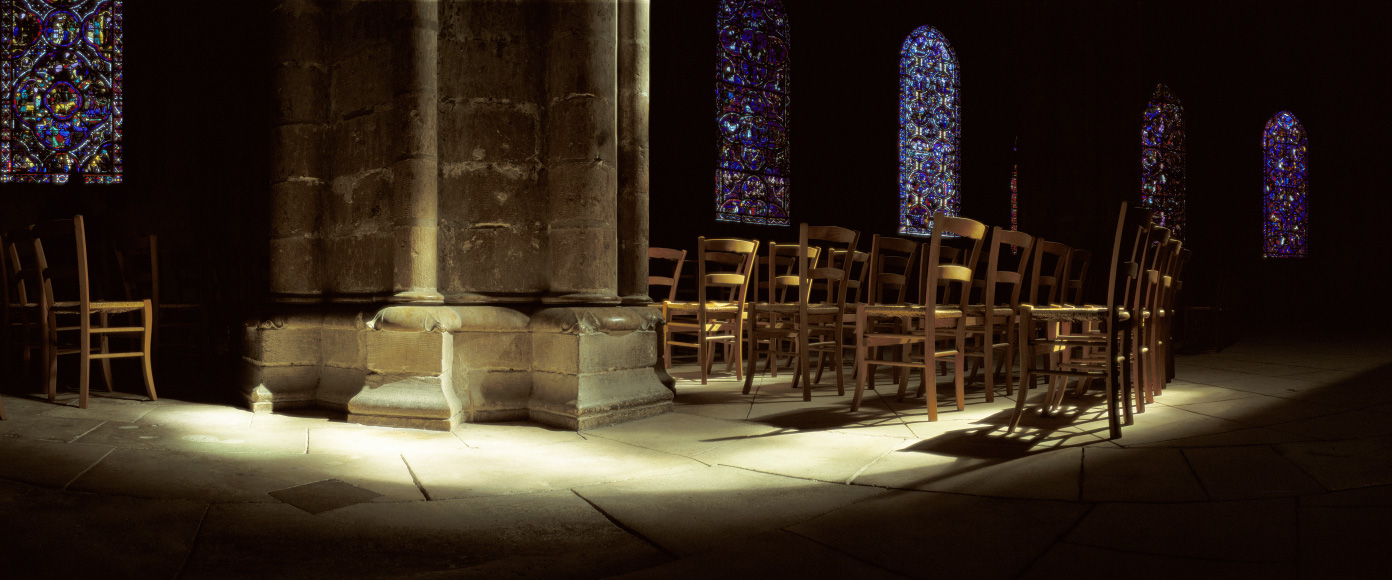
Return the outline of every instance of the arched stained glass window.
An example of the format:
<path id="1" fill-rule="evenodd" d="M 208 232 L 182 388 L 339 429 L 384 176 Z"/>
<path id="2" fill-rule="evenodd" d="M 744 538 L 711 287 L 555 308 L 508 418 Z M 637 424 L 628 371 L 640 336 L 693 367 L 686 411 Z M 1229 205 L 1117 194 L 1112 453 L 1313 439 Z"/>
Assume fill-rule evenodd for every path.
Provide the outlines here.
<path id="1" fill-rule="evenodd" d="M 960 161 L 960 127 L 958 63 L 954 53 L 945 37 L 932 26 L 921 26 L 908 36 L 901 49 L 900 142 L 900 234 L 931 234 L 930 223 L 932 214 L 939 211 L 956 217 L 960 209 L 959 173 Z"/>
<path id="2" fill-rule="evenodd" d="M 786 225 L 790 223 L 789 176 L 789 27 L 787 15 L 780 0 L 721 0 L 717 15 L 717 83 L 718 160 L 716 172 L 716 215 L 718 220 L 758 224 Z"/>
<path id="3" fill-rule="evenodd" d="M 1263 256 L 1269 258 L 1292 257 L 1305 257 L 1308 250 L 1306 179 L 1307 175 L 1307 144 L 1306 133 L 1299 121 L 1289 111 L 1282 111 L 1271 118 L 1264 128 L 1262 143 L 1264 156 L 1263 232 L 1264 236 Z"/>
<path id="4" fill-rule="evenodd" d="M 66 183 L 72 175 L 81 175 L 86 183 L 119 183 L 122 175 L 122 0 L 4 0 L 3 5 L 3 83 L 5 100 L 0 122 L 0 181 Z"/>
<path id="5" fill-rule="evenodd" d="M 1181 104 L 1164 84 L 1159 84 L 1145 110 L 1141 132 L 1142 150 L 1142 205 L 1153 212 L 1157 223 L 1169 229 L 1173 237 L 1183 239 L 1185 235 L 1186 216 L 1185 211 L 1186 191 L 1184 137 L 1184 127 Z"/>

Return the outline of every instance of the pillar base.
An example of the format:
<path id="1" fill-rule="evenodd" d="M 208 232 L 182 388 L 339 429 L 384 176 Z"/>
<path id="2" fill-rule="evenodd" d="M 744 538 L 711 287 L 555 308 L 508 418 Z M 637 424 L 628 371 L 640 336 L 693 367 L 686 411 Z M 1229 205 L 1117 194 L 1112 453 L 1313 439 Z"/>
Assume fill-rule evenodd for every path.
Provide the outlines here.
<path id="1" fill-rule="evenodd" d="M 443 295 L 437 292 L 429 291 L 408 291 L 394 294 L 389 299 L 389 303 L 441 304 L 445 301 Z"/>
<path id="2" fill-rule="evenodd" d="M 259 413 L 313 405 L 347 412 L 350 423 L 447 431 L 469 422 L 530 420 L 568 429 L 588 429 L 669 412 L 674 396 L 658 357 L 661 314 L 651 307 L 553 307 L 537 311 L 497 306 L 394 305 L 367 312 L 348 306 L 301 307 L 265 320 L 254 321 L 246 327 L 244 395 L 249 406 Z"/>
<path id="3" fill-rule="evenodd" d="M 571 294 L 550 295 L 542 298 L 542 303 L 562 305 L 568 304 L 579 305 L 589 305 L 593 304 L 606 305 L 617 305 L 621 304 L 621 298 L 614 294 L 594 293 L 569 293 Z"/>

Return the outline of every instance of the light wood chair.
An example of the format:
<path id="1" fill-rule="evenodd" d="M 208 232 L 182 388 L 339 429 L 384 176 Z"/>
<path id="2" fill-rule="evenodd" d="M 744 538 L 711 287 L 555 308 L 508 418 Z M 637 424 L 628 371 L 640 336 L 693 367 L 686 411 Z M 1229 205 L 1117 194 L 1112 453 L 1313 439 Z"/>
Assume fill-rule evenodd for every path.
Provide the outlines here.
<path id="1" fill-rule="evenodd" d="M 799 229 L 799 253 L 796 261 L 797 277 L 779 276 L 771 280 L 770 290 L 776 292 L 782 285 L 797 289 L 795 300 L 788 302 L 756 302 L 751 304 L 747 342 L 749 350 L 748 365 L 743 392 L 748 395 L 752 391 L 754 365 L 757 360 L 759 345 L 768 343 L 771 357 L 775 355 L 777 340 L 795 338 L 798 357 L 793 383 L 795 389 L 802 382 L 804 401 L 811 398 L 810 352 L 826 351 L 835 358 L 838 393 L 844 396 L 844 335 L 841 322 L 845 315 L 850 265 L 859 237 L 859 232 L 835 226 L 813 226 L 803 223 Z M 820 254 L 827 257 L 825 266 L 817 267 L 811 259 L 813 248 L 820 248 Z"/>
<path id="2" fill-rule="evenodd" d="M 649 247 L 648 252 L 650 274 L 648 278 L 649 292 L 651 296 L 655 287 L 665 288 L 666 292 L 660 294 L 664 298 L 656 298 L 650 306 L 662 312 L 664 321 L 663 330 L 663 362 L 669 368 L 672 360 L 670 343 L 671 339 L 670 331 L 665 322 L 667 320 L 666 303 L 676 302 L 678 286 L 687 251 L 667 248 Z M 653 271 L 666 272 L 671 272 L 671 276 L 651 275 Z M 656 269 L 652 267 L 659 264 L 664 266 Z"/>
<path id="3" fill-rule="evenodd" d="M 758 292 L 751 300 L 763 303 L 789 303 L 796 300 L 799 246 L 795 243 L 781 243 L 770 241 L 766 244 L 767 251 L 758 258 L 758 269 L 765 274 L 757 280 Z M 775 379 L 782 368 L 792 369 L 797 357 L 795 338 L 773 338 L 766 351 L 765 370 Z M 791 319 L 797 315 L 766 310 L 759 315 L 766 320 L 766 325 L 792 324 Z M 821 247 L 813 246 L 808 248 L 807 267 L 815 268 L 820 260 Z M 779 357 L 787 357 L 780 366 Z"/>
<path id="4" fill-rule="evenodd" d="M 45 383 L 49 400 L 56 401 L 58 355 L 78 354 L 80 359 L 79 372 L 79 408 L 86 408 L 88 404 L 91 360 L 101 360 L 108 390 L 112 390 L 110 358 L 140 358 L 147 393 L 151 400 L 157 400 L 150 355 L 154 311 L 151 300 L 113 302 L 92 300 L 88 272 L 88 256 L 83 216 L 77 215 L 73 219 L 41 223 L 34 227 L 34 243 L 39 279 L 43 289 L 41 308 L 45 321 Z M 110 352 L 108 337 L 114 334 L 136 334 L 140 336 L 140 350 L 127 352 Z M 139 311 L 140 325 L 115 327 L 109 325 L 110 314 Z M 78 335 L 72 343 L 62 342 L 63 336 L 74 332 Z M 100 347 L 94 347 L 91 340 L 94 336 L 100 339 Z M 93 325 L 93 316 L 99 317 L 98 325 Z M 67 325 L 60 327 L 59 320 L 65 321 Z"/>
<path id="5" fill-rule="evenodd" d="M 1086 282 L 1093 253 L 1088 250 L 1080 248 L 1072 248 L 1068 260 L 1068 275 L 1064 288 L 1064 293 L 1061 301 L 1067 305 L 1081 305 L 1086 304 L 1084 295 Z"/>
<path id="6" fill-rule="evenodd" d="M 713 354 L 711 343 L 732 344 L 733 361 L 738 378 L 743 378 L 739 358 L 742 352 L 740 344 L 747 318 L 747 297 L 750 280 L 756 275 L 755 257 L 759 243 L 754 240 L 732 239 L 709 239 L 699 237 L 697 247 L 697 302 L 664 302 L 664 315 L 671 337 L 666 344 L 697 349 L 701 383 L 706 385 Z M 677 340 L 677 334 L 695 335 L 693 340 Z"/>
<path id="7" fill-rule="evenodd" d="M 985 278 L 982 282 L 981 302 L 968 305 L 965 310 L 968 317 L 966 356 L 980 359 L 980 367 L 986 368 L 985 397 L 987 402 L 994 401 L 996 374 L 1003 369 L 1007 396 L 1013 394 L 1013 363 L 1018 346 L 1018 335 L 1015 331 L 1017 310 L 1020 305 L 1026 270 L 1035 239 L 1026 233 L 995 227 L 990 238 Z M 1013 269 L 1002 268 L 1002 260 L 1008 259 L 1002 249 L 1005 245 L 1025 250 Z M 1005 292 L 1000 291 L 1003 284 L 1008 288 Z"/>
<path id="8" fill-rule="evenodd" d="M 1139 267 L 1133 262 L 1123 263 L 1120 258 L 1124 250 L 1122 243 L 1125 232 L 1134 231 L 1140 240 L 1146 228 L 1138 227 L 1136 213 L 1129 213 L 1124 201 L 1116 224 L 1108 282 L 1107 304 L 1103 305 L 1070 306 L 1039 304 L 1022 304 L 1019 309 L 1019 342 L 1021 350 L 1021 387 L 1008 429 L 1011 433 L 1017 428 L 1024 411 L 1029 392 L 1038 376 L 1102 380 L 1104 385 L 1107 421 L 1111 438 L 1121 437 L 1121 423 L 1131 421 L 1129 400 L 1131 366 L 1126 355 L 1130 347 L 1132 324 L 1136 317 L 1126 306 L 1126 290 L 1139 274 Z M 1050 355 L 1075 346 L 1091 347 L 1101 354 L 1096 362 L 1079 360 L 1044 368 L 1037 366 L 1040 355 Z M 1065 335 L 1037 328 L 1039 324 L 1056 327 L 1061 322 L 1096 323 L 1099 333 L 1086 335 Z M 1046 414 L 1057 405 L 1064 391 L 1052 382 L 1040 406 L 1041 412 Z"/>
<path id="9" fill-rule="evenodd" d="M 933 369 L 935 360 L 949 359 L 953 362 L 957 410 L 965 408 L 964 388 L 966 327 L 963 310 L 970 296 L 974 267 L 987 227 L 971 219 L 936 214 L 933 219 L 933 228 L 928 250 L 920 253 L 920 277 L 919 304 L 866 304 L 857 306 L 857 343 L 856 365 L 858 369 L 855 395 L 852 401 L 852 411 L 859 408 L 871 364 L 917 369 L 921 372 L 929 421 L 938 419 L 936 379 Z M 944 234 L 953 234 L 974 243 L 964 265 L 945 264 L 942 240 Z M 901 346 L 904 354 L 894 359 L 872 359 L 870 349 L 879 346 Z M 891 332 L 877 331 L 876 319 L 901 320 L 903 325 Z M 899 398 L 904 397 L 910 372 L 900 374 Z M 947 348 L 938 348 L 939 338 L 950 337 Z M 914 360 L 913 346 L 921 346 L 923 354 Z M 949 300 L 942 298 L 954 294 L 957 298 Z"/>
<path id="10" fill-rule="evenodd" d="M 910 302 L 910 273 L 919 257 L 921 244 L 914 240 L 881 236 L 877 234 L 872 237 L 871 251 L 869 255 L 867 283 L 865 287 L 865 299 L 847 308 L 858 308 L 859 304 L 878 304 L 901 305 Z M 876 330 L 888 332 L 902 332 L 901 319 L 882 320 Z M 867 366 L 868 374 L 865 378 L 869 388 L 875 389 L 875 366 L 872 361 L 879 356 L 877 351 Z M 859 340 L 858 329 L 854 325 L 858 315 L 852 311 L 852 331 L 855 338 L 855 348 L 859 351 Z M 853 365 L 856 377 L 860 372 L 860 365 Z M 893 367 L 903 373 L 902 367 Z M 908 360 L 901 355 L 900 360 Z M 902 348 L 894 352 L 903 352 Z"/>

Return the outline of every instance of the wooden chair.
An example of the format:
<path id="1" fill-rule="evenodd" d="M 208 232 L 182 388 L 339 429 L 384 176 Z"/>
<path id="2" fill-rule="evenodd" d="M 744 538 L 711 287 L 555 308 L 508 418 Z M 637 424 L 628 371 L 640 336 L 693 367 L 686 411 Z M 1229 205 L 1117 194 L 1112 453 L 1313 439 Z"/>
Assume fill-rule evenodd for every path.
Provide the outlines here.
<path id="1" fill-rule="evenodd" d="M 1092 257 L 1092 251 L 1080 248 L 1072 248 L 1068 260 L 1068 272 L 1065 284 L 1063 287 L 1064 293 L 1060 301 L 1067 305 L 1081 305 L 1086 304 L 1084 297 L 1085 285 Z"/>
<path id="2" fill-rule="evenodd" d="M 670 335 L 689 334 L 696 336 L 692 341 L 667 340 L 668 346 L 680 346 L 697 349 L 702 384 L 706 384 L 713 353 L 710 343 L 733 343 L 734 364 L 738 378 L 742 378 L 739 358 L 743 349 L 738 348 L 746 321 L 747 294 L 750 280 L 756 275 L 754 261 L 758 246 L 758 241 L 738 239 L 709 239 L 699 237 L 697 247 L 697 302 L 664 302 L 664 315 Z"/>
<path id="3" fill-rule="evenodd" d="M 830 352 L 835 358 L 838 393 L 844 395 L 844 335 L 841 329 L 846 307 L 850 262 L 859 239 L 859 232 L 834 226 L 813 226 L 803 223 L 799 229 L 799 253 L 795 263 L 798 271 L 796 280 L 781 276 L 771 280 L 770 289 L 775 290 L 784 285 L 796 288 L 796 298 L 790 302 L 754 302 L 750 307 L 748 371 L 745 376 L 744 394 L 749 394 L 752 389 L 754 365 L 757 360 L 759 345 L 767 341 L 771 351 L 779 339 L 795 339 L 798 358 L 793 383 L 795 388 L 801 380 L 804 400 L 811 399 L 810 353 L 814 350 Z M 825 266 L 818 267 L 810 260 L 814 247 L 821 248 L 820 254 L 827 257 Z M 773 317 L 763 317 L 760 313 L 770 313 Z M 812 300 L 815 292 L 819 300 Z M 845 250 L 838 255 L 836 249 Z"/>
<path id="4" fill-rule="evenodd" d="M 910 273 L 918 258 L 921 244 L 914 240 L 881 236 L 877 234 L 873 236 L 867 268 L 869 272 L 865 289 L 865 300 L 856 303 L 855 308 L 860 304 L 879 304 L 902 305 L 910 301 Z M 899 319 L 892 319 L 881 323 L 879 330 L 889 332 L 902 331 Z M 866 366 L 868 374 L 865 379 L 870 389 L 875 389 L 875 364 L 871 363 Z M 859 351 L 859 337 L 853 321 L 859 316 L 850 312 L 853 322 L 852 331 L 855 335 L 855 348 Z M 854 365 L 854 375 L 859 376 L 861 365 Z M 895 367 L 897 371 L 903 368 Z"/>
<path id="5" fill-rule="evenodd" d="M 799 248 L 798 244 L 780 243 L 771 241 L 766 244 L 767 253 L 758 257 L 758 269 L 766 274 L 757 281 L 758 291 L 752 300 L 763 303 L 791 303 L 796 300 Z M 780 369 L 779 356 L 787 356 L 782 368 L 792 368 L 797 358 L 795 339 L 787 338 L 772 338 L 768 348 L 765 369 L 775 379 Z M 769 327 L 784 324 L 792 325 L 791 319 L 797 315 L 766 310 L 760 316 Z M 813 246 L 808 249 L 806 260 L 808 268 L 815 268 L 820 259 L 821 247 Z"/>
<path id="6" fill-rule="evenodd" d="M 117 240 L 113 245 L 125 301 L 139 301 L 148 295 L 152 304 L 152 356 L 157 356 L 161 346 L 161 338 L 171 334 L 176 338 L 164 340 L 167 345 L 196 345 L 198 352 L 207 353 L 210 349 L 208 332 L 207 297 L 202 290 L 205 285 L 197 271 L 191 272 L 178 268 L 178 261 L 170 259 L 162 250 L 156 233 Z"/>
<path id="7" fill-rule="evenodd" d="M 79 408 L 87 408 L 91 360 L 102 360 L 108 391 L 112 388 L 110 369 L 110 358 L 141 358 L 146 392 L 152 401 L 157 399 L 152 373 L 150 353 L 154 311 L 151 300 L 113 302 L 92 300 L 88 272 L 87 248 L 83 216 L 77 215 L 73 219 L 42 223 L 34 227 L 34 245 L 40 282 L 43 288 L 41 309 L 45 320 L 45 383 L 49 400 L 56 401 L 57 359 L 59 355 L 79 354 Z M 135 334 L 140 334 L 141 350 L 128 352 L 110 352 L 107 338 L 114 334 Z M 113 327 L 109 325 L 110 314 L 137 311 L 141 313 L 140 324 L 136 326 Z M 62 337 L 74 331 L 78 335 L 71 345 L 61 341 Z M 101 345 L 93 353 L 92 336 L 99 337 Z M 59 320 L 68 321 L 75 317 L 76 325 L 59 326 Z M 99 316 L 99 325 L 93 326 L 93 316 Z"/>
<path id="8" fill-rule="evenodd" d="M 920 302 L 916 304 L 866 304 L 857 306 L 857 382 L 851 410 L 859 408 L 871 364 L 920 369 L 926 395 L 927 412 L 930 422 L 938 419 L 936 379 L 933 369 L 935 360 L 950 358 L 954 365 L 957 410 L 964 410 L 964 374 L 966 326 L 963 311 L 970 294 L 974 267 L 986 229 L 983 224 L 970 219 L 938 215 L 933 217 L 933 228 L 928 250 L 920 253 Z M 952 234 L 975 243 L 964 265 L 944 264 L 942 240 L 943 234 Z M 896 359 L 871 359 L 871 349 L 878 346 L 901 346 L 904 354 Z M 877 319 L 899 319 L 903 323 L 896 332 L 879 332 L 873 322 Z M 909 372 L 900 374 L 900 400 L 906 391 Z M 951 337 L 949 348 L 938 348 L 938 339 L 946 335 Z M 923 347 L 923 355 L 914 360 L 912 349 L 915 345 Z M 957 299 L 946 302 L 942 297 L 951 295 L 955 285 Z"/>
<path id="9" fill-rule="evenodd" d="M 1131 324 L 1135 317 L 1125 306 L 1126 290 L 1139 273 L 1139 268 L 1133 263 L 1123 263 L 1120 258 L 1124 250 L 1122 242 L 1130 224 L 1140 237 L 1145 229 L 1136 225 L 1137 213 L 1128 213 L 1126 204 L 1122 203 L 1116 226 L 1109 273 L 1106 305 L 1052 306 L 1041 304 L 1022 304 L 1019 309 L 1019 342 L 1022 354 L 1021 387 L 1007 431 L 1013 432 L 1022 417 L 1028 394 L 1037 376 L 1089 378 L 1099 379 L 1104 383 L 1109 433 L 1112 438 L 1120 437 L 1122 421 L 1130 422 L 1129 390 L 1131 366 L 1126 355 L 1129 349 Z M 1075 346 L 1091 347 L 1100 353 L 1097 362 L 1077 361 L 1051 368 L 1038 368 L 1039 355 L 1051 354 Z M 1036 324 L 1055 326 L 1061 322 L 1096 323 L 1100 331 L 1094 335 L 1061 335 L 1055 332 L 1040 332 Z M 1046 413 L 1057 404 L 1056 395 L 1061 398 L 1063 389 L 1056 390 L 1052 382 L 1041 406 L 1041 412 Z"/>
<path id="10" fill-rule="evenodd" d="M 988 402 L 994 401 L 995 375 L 1003 368 L 1007 395 L 1013 394 L 1013 363 L 1018 346 L 1016 327 L 1016 311 L 1020 305 L 1026 270 L 1035 239 L 1028 234 L 995 227 L 990 238 L 986 274 L 982 285 L 981 302 L 968 305 L 965 310 L 968 317 L 966 356 L 978 358 L 986 370 L 985 397 Z M 1002 268 L 1003 246 L 1021 247 L 1024 251 L 1013 270 Z M 1008 291 L 1001 292 L 1001 285 L 1008 285 Z"/>
<path id="11" fill-rule="evenodd" d="M 10 233 L 0 245 L 0 271 L 4 279 L 3 328 L 0 337 L 5 343 L 3 353 L 8 364 L 11 345 L 21 350 L 22 374 L 28 378 L 35 352 L 42 352 L 44 342 L 38 276 L 34 254 L 33 236 L 30 228 L 26 227 Z"/>
<path id="12" fill-rule="evenodd" d="M 666 367 L 671 367 L 671 339 L 670 330 L 665 323 L 667 319 L 666 308 L 667 303 L 675 302 L 681 273 L 687 252 L 683 250 L 655 247 L 649 247 L 648 253 L 650 274 L 648 280 L 650 296 L 655 287 L 664 287 L 666 292 L 659 294 L 665 298 L 655 299 L 651 306 L 662 311 L 664 320 L 663 335 L 663 360 Z M 650 275 L 652 271 L 671 272 L 671 276 L 658 276 Z M 654 269 L 652 265 L 670 263 L 671 267 L 662 267 Z"/>

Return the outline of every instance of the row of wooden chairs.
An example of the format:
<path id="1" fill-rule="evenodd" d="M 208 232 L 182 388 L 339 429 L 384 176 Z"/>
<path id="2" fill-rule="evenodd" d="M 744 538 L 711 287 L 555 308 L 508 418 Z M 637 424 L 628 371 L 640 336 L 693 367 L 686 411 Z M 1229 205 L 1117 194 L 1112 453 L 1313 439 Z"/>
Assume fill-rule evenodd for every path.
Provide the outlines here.
<path id="1" fill-rule="evenodd" d="M 156 310 L 150 297 L 111 301 L 93 298 L 84 216 L 78 215 L 71 219 L 47 221 L 11 233 L 0 240 L 0 279 L 3 283 L 3 323 L 4 355 L 8 361 L 11 345 L 21 350 L 26 374 L 32 361 L 32 351 L 39 351 L 46 397 L 53 403 L 57 400 L 58 356 L 77 354 L 79 359 L 79 408 L 88 407 L 91 361 L 100 361 L 108 392 L 113 385 L 110 361 L 117 358 L 140 358 L 146 391 L 151 400 L 157 400 L 151 364 L 151 348 Z M 112 337 L 131 336 L 137 340 L 133 350 L 114 350 Z M 134 312 L 134 320 L 117 320 L 113 325 L 113 316 Z M 134 251 L 118 253 L 118 260 L 134 260 Z M 156 243 L 152 238 L 145 248 L 153 257 Z"/>
<path id="2" fill-rule="evenodd" d="M 816 380 L 811 377 L 810 354 L 816 353 L 836 370 L 838 393 L 845 394 L 844 350 L 854 349 L 856 388 L 851 410 L 857 409 L 878 365 L 920 370 L 925 390 L 936 384 L 931 372 L 936 362 L 953 362 L 956 407 L 963 409 L 967 358 L 985 370 L 985 397 L 994 399 L 997 371 L 1003 367 L 1007 395 L 1012 394 L 1014 359 L 1020 358 L 1021 390 L 1009 428 L 1017 427 L 1029 389 L 1042 377 L 1050 378 L 1043 412 L 1057 406 L 1069 378 L 1077 378 L 1080 391 L 1091 381 L 1103 381 L 1108 404 L 1109 430 L 1119 436 L 1118 409 L 1124 407 L 1125 421 L 1130 421 L 1132 373 L 1140 393 L 1135 402 L 1142 412 L 1170 375 L 1169 323 L 1178 289 L 1178 272 L 1189 254 L 1164 229 L 1151 225 L 1149 212 L 1127 209 L 1124 203 L 1117 223 L 1105 301 L 1088 305 L 1083 299 L 1092 253 L 995 227 L 985 248 L 986 268 L 979 268 L 987 226 L 964 217 L 934 216 L 934 232 L 928 243 L 875 235 L 868 253 L 856 251 L 860 233 L 832 226 L 800 226 L 798 245 L 768 243 L 766 257 L 758 258 L 758 241 L 698 239 L 697 302 L 674 301 L 685 252 L 654 249 L 653 257 L 676 261 L 673 277 L 653 277 L 653 283 L 666 285 L 667 295 L 661 306 L 668 324 L 666 360 L 671 361 L 670 346 L 696 347 L 704 384 L 716 344 L 726 346 L 747 395 L 761 350 L 777 372 L 776 356 L 786 353 L 796 356 L 794 387 L 801 381 L 805 400 L 825 367 L 819 359 Z M 937 420 L 937 396 L 933 391 L 926 399 L 929 420 Z M 1006 266 L 1006 247 L 1022 250 L 1016 266 Z M 909 372 L 899 372 L 899 397 L 905 396 Z M 916 297 L 911 291 L 910 273 L 916 264 L 919 274 Z M 1130 260 L 1122 261 L 1125 236 L 1130 235 Z M 753 301 L 745 299 L 754 280 L 759 280 Z M 684 332 L 697 336 L 690 342 L 671 338 Z M 955 236 L 954 247 L 943 244 L 943 234 Z M 1027 266 L 1033 273 L 1026 284 Z"/>

